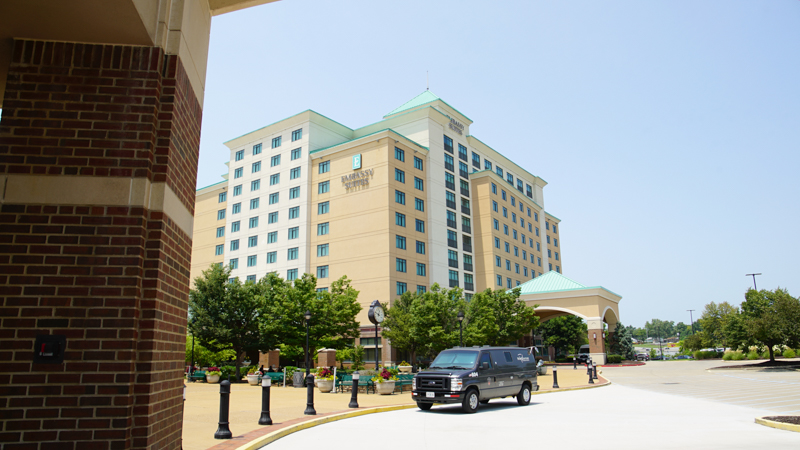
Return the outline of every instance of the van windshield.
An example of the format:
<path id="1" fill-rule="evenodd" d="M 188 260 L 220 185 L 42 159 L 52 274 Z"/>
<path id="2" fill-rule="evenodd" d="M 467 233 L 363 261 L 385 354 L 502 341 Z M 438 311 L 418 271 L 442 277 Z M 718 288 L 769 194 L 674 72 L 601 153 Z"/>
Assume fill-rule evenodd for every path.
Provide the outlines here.
<path id="1" fill-rule="evenodd" d="M 474 367 L 478 355 L 478 351 L 444 351 L 438 355 L 429 368 L 430 369 L 470 369 Z"/>

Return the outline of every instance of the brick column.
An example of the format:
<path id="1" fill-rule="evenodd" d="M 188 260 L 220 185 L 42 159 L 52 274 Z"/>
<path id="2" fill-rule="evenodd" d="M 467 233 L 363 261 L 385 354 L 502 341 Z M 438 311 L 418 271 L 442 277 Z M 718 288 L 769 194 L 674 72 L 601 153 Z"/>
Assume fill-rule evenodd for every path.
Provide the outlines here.
<path id="1" fill-rule="evenodd" d="M 17 40 L 14 45 L 0 125 L 0 179 L 3 187 L 0 211 L 0 425 L 0 446 L 27 443 L 34 449 L 181 449 L 182 394 L 193 209 L 202 111 L 178 56 L 166 56 L 160 48 Z M 63 364 L 33 364 L 35 336 L 50 334 L 67 335 L 65 356 Z"/>

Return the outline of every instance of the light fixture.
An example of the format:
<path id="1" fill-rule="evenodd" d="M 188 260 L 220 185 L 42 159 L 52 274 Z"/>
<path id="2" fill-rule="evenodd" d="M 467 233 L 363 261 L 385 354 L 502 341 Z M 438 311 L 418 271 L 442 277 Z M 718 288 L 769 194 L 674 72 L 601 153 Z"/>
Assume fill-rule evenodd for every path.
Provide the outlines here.
<path id="1" fill-rule="evenodd" d="M 596 333 L 593 333 L 593 339 L 596 339 L 597 335 L 596 337 Z"/>
<path id="2" fill-rule="evenodd" d="M 311 312 L 307 310 L 304 316 L 307 321 L 311 319 Z"/>
<path id="3" fill-rule="evenodd" d="M 464 313 L 460 311 L 457 316 L 459 322 L 462 322 L 464 319 Z"/>

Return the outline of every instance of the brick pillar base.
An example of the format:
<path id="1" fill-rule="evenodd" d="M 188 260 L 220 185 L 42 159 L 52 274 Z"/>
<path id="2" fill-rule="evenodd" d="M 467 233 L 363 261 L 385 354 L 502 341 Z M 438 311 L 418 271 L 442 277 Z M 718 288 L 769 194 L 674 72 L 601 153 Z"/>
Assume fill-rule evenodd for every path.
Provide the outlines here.
<path id="1" fill-rule="evenodd" d="M 0 178 L 4 186 L 0 216 L 0 383 L 0 447 L 15 448 L 13 442 L 35 449 L 181 449 L 182 389 L 193 213 L 201 110 L 178 56 L 165 56 L 160 48 L 15 40 L 0 124 Z M 63 364 L 34 364 L 34 342 L 37 335 L 66 335 Z"/>
<path id="2" fill-rule="evenodd" d="M 588 329 L 588 339 L 590 348 L 590 352 L 593 362 L 600 364 L 606 364 L 606 353 L 605 344 L 603 336 L 603 329 Z"/>

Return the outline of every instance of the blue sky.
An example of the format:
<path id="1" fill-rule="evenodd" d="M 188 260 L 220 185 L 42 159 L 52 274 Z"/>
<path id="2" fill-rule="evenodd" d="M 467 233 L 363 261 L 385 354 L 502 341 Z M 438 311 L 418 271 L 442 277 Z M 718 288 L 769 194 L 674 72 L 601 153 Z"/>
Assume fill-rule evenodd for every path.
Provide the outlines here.
<path id="1" fill-rule="evenodd" d="M 372 123 L 425 89 L 428 70 L 431 90 L 472 119 L 471 133 L 549 183 L 545 190 L 545 209 L 561 219 L 564 274 L 587 286 L 601 285 L 623 296 L 620 320 L 639 327 L 652 318 L 689 322 L 688 309 L 696 309 L 696 319 L 708 301 L 740 303 L 752 280 L 744 274 L 759 271 L 758 288 L 786 287 L 795 296 L 800 295 L 800 180 L 800 1 L 505 1 L 353 1 L 285 0 L 213 18 L 197 183 L 200 187 L 219 182 L 230 154 L 222 142 L 310 108 L 352 128 Z"/>

